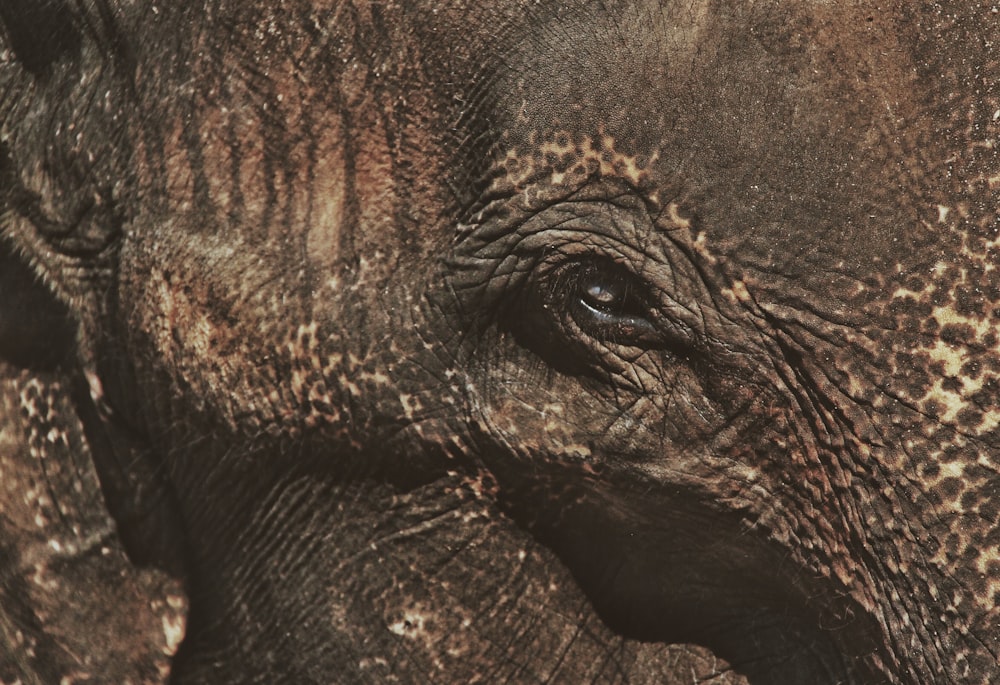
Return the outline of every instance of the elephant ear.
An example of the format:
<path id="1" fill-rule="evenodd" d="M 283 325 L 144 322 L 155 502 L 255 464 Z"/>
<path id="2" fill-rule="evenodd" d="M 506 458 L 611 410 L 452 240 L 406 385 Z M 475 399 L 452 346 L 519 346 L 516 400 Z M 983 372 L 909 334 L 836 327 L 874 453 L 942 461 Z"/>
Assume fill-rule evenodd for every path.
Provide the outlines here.
<path id="1" fill-rule="evenodd" d="M 121 58 L 120 46 L 104 45 L 112 15 L 80 16 L 82 4 L 47 0 L 0 0 L 0 682 L 43 683 L 109 682 L 162 683 L 168 679 L 170 659 L 184 633 L 186 604 L 180 583 L 158 568 L 138 566 L 127 539 L 142 527 L 120 524 L 120 513 L 128 509 L 125 492 L 134 482 L 131 447 L 108 424 L 91 368 L 101 309 L 100 293 L 108 291 L 120 218 L 110 175 L 115 172 L 113 113 L 94 106 L 85 90 L 106 85 L 109 64 Z"/>

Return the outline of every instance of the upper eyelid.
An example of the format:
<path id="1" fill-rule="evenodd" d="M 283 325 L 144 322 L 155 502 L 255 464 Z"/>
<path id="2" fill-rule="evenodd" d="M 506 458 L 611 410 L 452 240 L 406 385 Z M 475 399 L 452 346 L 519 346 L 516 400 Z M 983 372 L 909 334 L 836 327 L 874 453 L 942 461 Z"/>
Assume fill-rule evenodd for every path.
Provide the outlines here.
<path id="1" fill-rule="evenodd" d="M 605 273 L 611 281 L 615 281 L 623 286 L 627 298 L 634 298 L 638 295 L 640 299 L 647 299 L 646 295 L 652 291 L 652 285 L 637 272 L 629 266 L 628 260 L 610 258 L 605 254 L 588 258 L 568 260 L 564 268 L 573 263 L 580 264 L 579 268 Z"/>

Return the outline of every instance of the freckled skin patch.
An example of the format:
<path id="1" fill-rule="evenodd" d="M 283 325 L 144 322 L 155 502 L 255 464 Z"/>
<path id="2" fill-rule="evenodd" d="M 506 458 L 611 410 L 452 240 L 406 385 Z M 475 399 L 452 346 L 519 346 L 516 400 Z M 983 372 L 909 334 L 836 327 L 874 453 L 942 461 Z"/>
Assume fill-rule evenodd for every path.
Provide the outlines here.
<path id="1" fill-rule="evenodd" d="M 0 326 L 0 680 L 174 682 L 389 682 L 450 682 L 981 683 L 996 681 L 1000 571 L 1000 289 L 997 285 L 1000 39 L 991 6 L 969 1 L 863 4 L 770 0 L 759 2 L 280 2 L 48 3 L 36 16 L 10 0 L 0 34 L 0 266 L 22 262 L 26 276 L 1 276 L 0 324 L 40 313 L 26 346 Z M 58 42 L 24 41 L 39 21 Z"/>
<path id="2" fill-rule="evenodd" d="M 27 374 L 0 362 L 0 415 L 5 418 L 0 435 L 0 528 L 6 549 L 16 551 L 3 559 L 3 596 L 5 609 L 27 600 L 31 613 L 0 613 L 0 682 L 17 682 L 27 674 L 36 674 L 50 682 L 92 682 L 95 677 L 147 683 L 167 683 L 171 659 L 185 633 L 187 601 L 178 582 L 157 571 L 135 568 L 126 556 L 108 512 L 91 504 L 101 496 L 97 476 L 90 462 L 88 446 L 61 379 L 47 374 Z M 11 549 L 11 540 L 21 544 Z"/>
<path id="3" fill-rule="evenodd" d="M 648 177 L 647 168 L 656 161 L 656 153 L 649 159 L 641 160 L 636 156 L 617 151 L 613 136 L 598 134 L 595 138 L 585 135 L 579 138 L 571 131 L 557 131 L 539 141 L 533 133 L 525 145 L 504 152 L 498 163 L 505 173 L 490 191 L 499 193 L 508 192 L 511 188 L 516 192 L 525 192 L 526 187 L 540 183 L 554 186 L 578 184 L 582 181 L 596 176 L 621 178 L 636 186 L 641 186 Z"/>

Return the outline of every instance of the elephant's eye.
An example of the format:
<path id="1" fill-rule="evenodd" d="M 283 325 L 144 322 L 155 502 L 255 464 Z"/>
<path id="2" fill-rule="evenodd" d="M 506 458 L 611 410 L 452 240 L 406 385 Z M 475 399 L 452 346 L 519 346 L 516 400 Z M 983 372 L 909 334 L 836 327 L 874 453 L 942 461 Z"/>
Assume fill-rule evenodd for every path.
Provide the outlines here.
<path id="1" fill-rule="evenodd" d="M 568 373 L 589 373 L 609 359 L 625 359 L 634 356 L 621 348 L 659 349 L 683 359 L 689 358 L 695 345 L 694 336 L 688 328 L 670 316 L 653 286 L 626 266 L 611 259 L 596 256 L 573 259 L 543 269 L 523 286 L 519 297 L 511 301 L 503 316 L 504 327 L 512 333 L 517 341 L 545 360 L 553 367 Z"/>
<path id="2" fill-rule="evenodd" d="M 611 264 L 585 263 L 576 266 L 569 280 L 572 285 L 572 292 L 569 307 L 573 320 L 582 331 L 597 339 L 625 344 L 652 343 L 660 337 L 651 321 L 651 308 L 648 304 L 644 285 L 620 267 Z"/>

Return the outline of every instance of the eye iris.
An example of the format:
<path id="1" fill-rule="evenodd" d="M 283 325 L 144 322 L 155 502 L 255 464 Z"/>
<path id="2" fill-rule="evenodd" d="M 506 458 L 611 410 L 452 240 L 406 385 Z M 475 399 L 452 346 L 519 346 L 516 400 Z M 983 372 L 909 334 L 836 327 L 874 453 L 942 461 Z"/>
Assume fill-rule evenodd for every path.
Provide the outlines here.
<path id="1" fill-rule="evenodd" d="M 598 281 L 589 283 L 585 286 L 584 293 L 585 301 L 591 305 L 606 310 L 613 310 L 620 307 L 624 294 L 621 287 L 615 284 Z"/>

